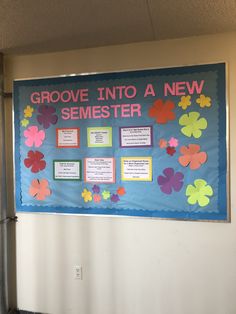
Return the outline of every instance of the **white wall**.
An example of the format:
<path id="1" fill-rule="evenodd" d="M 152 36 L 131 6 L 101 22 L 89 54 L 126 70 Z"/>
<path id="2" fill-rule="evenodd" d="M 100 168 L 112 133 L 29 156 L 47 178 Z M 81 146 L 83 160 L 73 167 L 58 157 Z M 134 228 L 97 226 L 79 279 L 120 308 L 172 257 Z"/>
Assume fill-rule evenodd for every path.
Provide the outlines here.
<path id="1" fill-rule="evenodd" d="M 232 223 L 187 222 L 129 218 L 115 218 L 27 214 L 18 214 L 19 220 L 17 227 L 17 295 L 18 307 L 27 310 L 57 314 L 218 314 L 236 314 L 235 288 L 236 284 L 236 197 L 235 188 L 232 192 Z M 84 72 L 93 72 L 173 66 L 223 61 L 229 62 L 229 99 L 231 107 L 231 174 L 235 173 L 236 159 L 236 143 L 232 135 L 236 133 L 236 108 L 235 104 L 236 76 L 236 33 L 158 42 L 153 42 L 47 54 L 23 56 L 6 56 L 5 61 L 5 90 L 11 91 L 12 80 L 18 78 L 35 77 Z M 83 281 L 73 280 L 73 265 L 83 264 Z M 8 186 L 11 191 L 11 164 L 8 165 L 9 177 Z M 236 185 L 236 177 L 232 175 L 232 187 Z M 11 113 L 8 105 L 7 118 L 10 122 Z M 12 194 L 8 193 L 9 201 L 12 205 Z M 10 140 L 11 133 L 9 128 L 8 136 Z M 12 151 L 8 146 L 8 155 Z"/>

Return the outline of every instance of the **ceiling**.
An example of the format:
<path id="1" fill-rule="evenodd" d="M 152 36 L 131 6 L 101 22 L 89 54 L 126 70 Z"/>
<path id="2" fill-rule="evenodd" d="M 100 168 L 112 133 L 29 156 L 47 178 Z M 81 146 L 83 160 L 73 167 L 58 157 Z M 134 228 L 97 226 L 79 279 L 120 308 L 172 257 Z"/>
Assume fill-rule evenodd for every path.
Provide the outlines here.
<path id="1" fill-rule="evenodd" d="M 11 53 L 18 54 L 44 52 L 111 45 L 145 41 L 168 39 L 223 32 L 236 31 L 236 0 L 0 0 L 0 50 L 4 53 Z"/>

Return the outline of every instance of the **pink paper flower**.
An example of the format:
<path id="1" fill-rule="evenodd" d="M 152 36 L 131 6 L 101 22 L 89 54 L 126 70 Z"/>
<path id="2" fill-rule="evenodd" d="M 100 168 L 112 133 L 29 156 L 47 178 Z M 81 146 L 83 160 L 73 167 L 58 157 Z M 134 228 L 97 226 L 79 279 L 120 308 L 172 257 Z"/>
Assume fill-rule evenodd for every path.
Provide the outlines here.
<path id="1" fill-rule="evenodd" d="M 43 130 L 38 130 L 38 127 L 36 126 L 29 126 L 24 132 L 24 137 L 26 138 L 25 143 L 26 146 L 30 147 L 34 146 L 36 147 L 40 147 L 42 144 L 45 138 L 45 131 Z"/>
<path id="2" fill-rule="evenodd" d="M 178 139 L 177 139 L 173 137 L 172 136 L 168 142 L 170 147 L 177 147 L 178 145 Z"/>
<path id="3" fill-rule="evenodd" d="M 97 194 L 94 194 L 93 197 L 94 202 L 96 203 L 100 203 L 101 199 L 101 195 Z"/>
<path id="4" fill-rule="evenodd" d="M 31 185 L 29 189 L 29 194 L 37 200 L 43 201 L 46 197 L 51 195 L 51 191 L 48 186 L 48 181 L 45 179 L 40 179 L 42 180 L 36 179 L 34 179 L 31 183 Z"/>

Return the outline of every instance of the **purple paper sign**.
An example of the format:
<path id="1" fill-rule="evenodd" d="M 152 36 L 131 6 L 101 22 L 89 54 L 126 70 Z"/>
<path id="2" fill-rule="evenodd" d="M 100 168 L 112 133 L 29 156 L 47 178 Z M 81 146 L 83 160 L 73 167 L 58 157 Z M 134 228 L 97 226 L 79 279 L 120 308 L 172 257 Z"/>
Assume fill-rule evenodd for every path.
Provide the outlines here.
<path id="1" fill-rule="evenodd" d="M 128 148 L 147 147 L 152 147 L 153 145 L 153 130 L 152 126 L 130 126 L 128 127 L 120 127 L 119 129 L 120 147 L 123 148 Z"/>

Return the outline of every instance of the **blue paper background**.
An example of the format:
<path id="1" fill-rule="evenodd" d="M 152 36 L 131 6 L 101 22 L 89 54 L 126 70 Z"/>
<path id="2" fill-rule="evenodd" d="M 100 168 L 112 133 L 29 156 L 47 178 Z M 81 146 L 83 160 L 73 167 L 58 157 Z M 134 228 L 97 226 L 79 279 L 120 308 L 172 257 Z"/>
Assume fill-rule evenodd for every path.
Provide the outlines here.
<path id="1" fill-rule="evenodd" d="M 19 211 L 117 215 L 121 215 L 208 220 L 227 220 L 226 171 L 227 167 L 226 148 L 226 113 L 225 90 L 225 63 L 217 64 L 164 69 L 138 71 L 82 76 L 16 81 L 14 83 L 15 142 L 16 194 L 16 210 Z M 45 130 L 46 138 L 42 146 L 38 148 L 29 148 L 24 143 L 25 139 L 23 133 L 25 129 L 19 123 L 24 117 L 24 108 L 29 104 L 37 110 L 37 105 L 30 104 L 30 94 L 34 91 L 76 89 L 78 88 L 89 88 L 89 105 L 106 105 L 128 103 L 140 103 L 142 107 L 142 116 L 133 118 L 72 120 L 61 120 L 60 108 L 70 106 L 77 106 L 77 104 L 51 104 L 55 108 L 59 118 L 58 123 Z M 84 203 L 81 193 L 84 188 L 91 190 L 93 185 L 80 181 L 53 181 L 53 159 L 82 159 L 86 157 L 116 157 L 116 184 L 100 184 L 101 191 L 105 189 L 115 193 L 117 188 L 121 186 L 125 188 L 126 194 L 120 198 L 120 202 L 116 203 L 102 200 L 99 204 L 92 202 Z M 212 103 L 211 108 L 200 108 L 196 102 L 197 94 L 191 96 L 192 105 L 185 110 L 179 107 L 180 96 L 172 96 L 164 97 L 163 92 L 164 83 L 168 82 L 202 80 L 204 78 L 205 82 L 202 93 L 211 97 Z M 153 160 L 153 182 L 121 181 L 120 160 L 124 156 L 151 156 Z M 119 126 L 140 126 L 153 125 L 153 140 L 154 146 L 150 148 L 119 148 Z M 195 143 L 201 145 L 201 151 L 206 151 L 208 155 L 208 161 L 198 169 L 194 171 L 180 165 L 178 161 L 180 147 L 191 143 Z M 210 199 L 210 203 L 205 207 L 188 204 L 185 191 L 188 184 L 193 184 L 194 180 L 200 178 L 206 180 L 213 188 L 214 194 Z M 195 110 L 208 121 L 208 126 L 199 139 L 185 137 L 180 131 L 181 127 L 178 122 L 182 115 Z M 119 85 L 135 85 L 138 92 L 136 97 L 132 99 L 112 100 L 102 102 L 97 100 L 96 88 L 104 86 L 110 87 Z M 159 98 L 165 100 L 169 99 L 175 102 L 176 119 L 163 125 L 157 124 L 153 118 L 148 117 L 148 111 L 154 101 Z M 87 127 L 95 127 L 112 125 L 113 131 L 113 148 L 87 148 Z M 164 194 L 157 183 L 157 177 L 163 174 L 163 170 L 168 167 L 172 167 L 175 171 L 181 171 L 184 175 L 184 185 L 180 192 L 174 192 L 170 195 Z M 56 128 L 62 127 L 80 127 L 81 137 L 80 148 L 56 148 Z M 31 197 L 28 192 L 31 181 L 35 178 L 39 179 L 46 178 L 53 194 L 44 201 L 38 201 Z M 44 170 L 34 174 L 24 166 L 24 159 L 30 149 L 40 151 L 44 154 L 47 165 Z M 161 138 L 169 139 L 173 136 L 180 140 L 175 156 L 169 156 L 164 149 L 160 149 L 158 143 Z M 150 96 L 143 98 L 146 85 L 151 82 L 157 92 L 156 97 Z M 40 129 L 44 128 L 38 124 L 35 111 L 29 125 L 37 125 Z"/>

